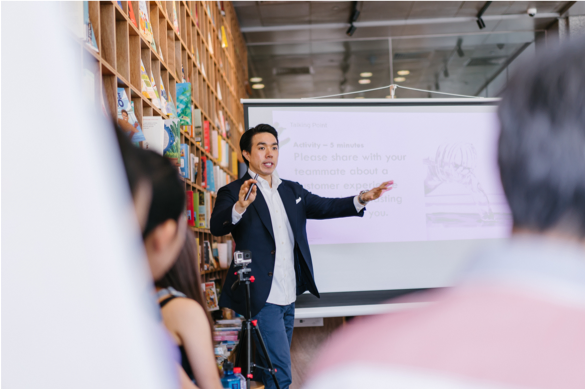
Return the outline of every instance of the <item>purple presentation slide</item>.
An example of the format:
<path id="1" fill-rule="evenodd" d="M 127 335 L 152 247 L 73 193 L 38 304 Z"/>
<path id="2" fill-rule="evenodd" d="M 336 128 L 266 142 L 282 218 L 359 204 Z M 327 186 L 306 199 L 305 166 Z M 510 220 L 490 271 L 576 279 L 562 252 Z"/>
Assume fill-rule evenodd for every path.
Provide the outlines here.
<path id="1" fill-rule="evenodd" d="M 279 133 L 280 149 L 278 171 L 281 178 L 299 182 L 308 190 L 323 197 L 340 197 L 353 196 L 389 180 L 395 180 L 394 188 L 379 199 L 368 204 L 364 217 L 327 220 L 310 220 L 307 224 L 309 243 L 313 245 L 355 243 L 424 241 L 504 238 L 510 236 L 511 216 L 500 182 L 496 157 L 498 127 L 496 113 L 312 112 L 277 111 L 273 112 L 273 123 Z"/>

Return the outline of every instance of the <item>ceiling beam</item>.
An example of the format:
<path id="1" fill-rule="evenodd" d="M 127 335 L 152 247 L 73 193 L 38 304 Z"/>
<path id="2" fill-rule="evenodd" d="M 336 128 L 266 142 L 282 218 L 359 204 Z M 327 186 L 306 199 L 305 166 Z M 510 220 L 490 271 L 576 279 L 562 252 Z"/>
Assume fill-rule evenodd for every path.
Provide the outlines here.
<path id="1" fill-rule="evenodd" d="M 361 22 L 357 21 L 352 24 L 358 28 L 379 27 L 417 25 L 446 24 L 444 23 L 457 23 L 476 22 L 477 17 L 454 17 L 450 18 L 411 19 L 403 20 L 369 21 Z M 273 26 L 241 27 L 241 33 L 269 32 L 284 31 L 318 30 L 323 29 L 345 29 L 349 27 L 351 23 L 324 23 L 320 24 L 279 25 Z M 527 19 L 532 18 L 525 13 L 521 14 L 501 15 L 489 15 L 482 18 L 485 21 L 500 21 L 504 20 Z M 552 19 L 560 17 L 560 13 L 538 13 L 533 18 L 545 18 Z"/>

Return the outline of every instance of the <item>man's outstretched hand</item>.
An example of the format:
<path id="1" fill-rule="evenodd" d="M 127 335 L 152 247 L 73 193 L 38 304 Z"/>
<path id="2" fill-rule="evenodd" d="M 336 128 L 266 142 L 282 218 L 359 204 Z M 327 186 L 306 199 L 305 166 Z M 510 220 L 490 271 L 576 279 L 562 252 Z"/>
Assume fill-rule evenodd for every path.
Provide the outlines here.
<path id="1" fill-rule="evenodd" d="M 257 184 L 257 181 L 253 179 L 249 179 L 243 183 L 240 189 L 239 193 L 239 197 L 238 201 L 235 206 L 236 211 L 241 215 L 254 200 L 255 200 L 257 192 L 257 185 L 254 186 L 247 200 L 244 199 L 249 189 L 252 184 Z"/>
<path id="2" fill-rule="evenodd" d="M 372 201 L 377 199 L 382 196 L 382 194 L 391 190 L 394 183 L 393 180 L 382 183 L 380 186 L 379 186 L 372 189 L 367 192 L 362 194 L 361 197 L 363 201 Z"/>

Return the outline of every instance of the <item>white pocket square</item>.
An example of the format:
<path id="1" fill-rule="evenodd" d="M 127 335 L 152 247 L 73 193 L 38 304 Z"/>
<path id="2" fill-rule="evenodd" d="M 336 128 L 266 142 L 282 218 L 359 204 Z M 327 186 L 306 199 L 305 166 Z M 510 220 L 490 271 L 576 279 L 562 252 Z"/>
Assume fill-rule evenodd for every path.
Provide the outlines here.
<path id="1" fill-rule="evenodd" d="M 296 198 L 296 204 L 298 204 L 301 200 L 300 196 L 297 200 Z"/>

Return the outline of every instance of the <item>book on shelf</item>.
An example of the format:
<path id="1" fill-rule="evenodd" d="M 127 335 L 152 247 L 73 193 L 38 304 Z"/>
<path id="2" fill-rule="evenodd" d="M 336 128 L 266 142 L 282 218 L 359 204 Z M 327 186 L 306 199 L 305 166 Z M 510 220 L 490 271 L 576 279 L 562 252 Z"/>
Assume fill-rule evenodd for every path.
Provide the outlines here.
<path id="1" fill-rule="evenodd" d="M 232 173 L 235 175 L 237 175 L 238 170 L 238 164 L 237 153 L 236 151 L 232 151 Z"/>
<path id="2" fill-rule="evenodd" d="M 213 167 L 213 163 L 211 160 L 207 160 L 206 164 L 207 176 L 207 189 L 212 192 L 216 192 L 215 184 Z"/>
<path id="3" fill-rule="evenodd" d="M 99 51 L 95 37 L 93 26 L 90 20 L 89 13 L 89 5 L 88 1 L 83 1 L 83 10 L 84 24 L 86 33 L 84 39 L 85 44 L 92 50 L 96 52 L 100 52 Z"/>
<path id="4" fill-rule="evenodd" d="M 153 33 L 152 28 L 149 17 L 149 11 L 148 6 L 146 1 L 139 1 L 139 12 L 140 30 L 147 42 L 152 43 L 153 41 Z"/>
<path id="5" fill-rule="evenodd" d="M 202 250 L 202 259 L 203 271 L 206 271 L 213 270 L 213 264 L 212 260 L 213 256 L 212 255 L 211 246 L 209 241 L 205 240 L 203 243 Z"/>
<path id="6" fill-rule="evenodd" d="M 178 114 L 171 94 L 170 93 L 167 95 L 168 99 L 168 103 L 167 105 L 169 113 L 168 113 L 171 118 L 178 118 Z"/>
<path id="7" fill-rule="evenodd" d="M 225 118 L 222 111 L 220 109 L 218 113 L 219 117 L 219 127 L 223 136 L 227 136 L 226 135 Z"/>
<path id="8" fill-rule="evenodd" d="M 192 114 L 192 118 L 195 142 L 199 145 L 201 145 L 202 139 L 202 113 L 200 109 L 193 109 Z"/>
<path id="9" fill-rule="evenodd" d="M 217 294 L 215 284 L 215 282 L 212 281 L 208 282 L 202 283 L 202 287 L 204 294 L 208 310 L 213 311 L 219 310 Z"/>
<path id="10" fill-rule="evenodd" d="M 146 139 L 134 112 L 133 102 L 129 100 L 124 88 L 117 88 L 117 123 L 122 130 L 129 138 L 132 143 L 142 148 L 147 148 Z"/>
<path id="11" fill-rule="evenodd" d="M 160 84 L 160 93 L 161 105 L 161 109 L 164 113 L 174 118 L 173 113 L 171 107 L 170 108 L 171 103 L 169 100 L 162 78 L 159 78 Z"/>
<path id="12" fill-rule="evenodd" d="M 163 155 L 173 161 L 175 165 L 179 166 L 180 148 L 180 132 L 179 119 L 175 118 L 170 119 L 163 120 L 164 124 L 165 138 L 166 143 L 163 149 Z"/>
<path id="13" fill-rule="evenodd" d="M 173 19 L 173 26 L 176 33 L 180 36 L 179 24 L 178 22 L 176 6 L 175 1 L 172 1 L 172 5 L 173 13 L 172 17 Z"/>
<path id="14" fill-rule="evenodd" d="M 205 218 L 206 228 L 210 228 L 210 220 L 212 208 L 211 196 L 210 192 L 206 191 L 204 194 L 205 200 L 205 207 L 206 211 Z"/>
<path id="15" fill-rule="evenodd" d="M 223 48 L 227 48 L 228 46 L 227 35 L 224 27 L 222 24 L 221 29 L 221 36 L 222 46 Z"/>
<path id="16" fill-rule="evenodd" d="M 199 201 L 200 196 L 199 191 L 194 191 L 193 194 L 192 202 L 193 206 L 193 216 L 194 224 L 192 224 L 196 227 L 199 227 Z"/>
<path id="17" fill-rule="evenodd" d="M 162 155 L 165 147 L 165 135 L 164 122 L 161 116 L 143 116 L 143 132 L 145 137 L 148 144 L 148 149 L 155 151 Z"/>
<path id="18" fill-rule="evenodd" d="M 150 79 L 152 88 L 154 95 L 151 99 L 153 104 L 156 108 L 161 109 L 161 105 L 160 96 L 158 92 L 158 88 L 157 87 L 151 70 Z M 162 112 L 165 113 L 166 115 L 166 112 Z"/>
<path id="19" fill-rule="evenodd" d="M 227 253 L 228 247 L 227 243 L 219 243 L 217 244 L 218 250 L 218 257 L 220 268 L 225 269 L 229 267 L 228 262 L 228 255 Z"/>
<path id="20" fill-rule="evenodd" d="M 195 222 L 193 204 L 193 191 L 188 190 L 187 192 L 186 190 L 186 210 L 188 225 L 191 226 L 195 226 Z"/>
<path id="21" fill-rule="evenodd" d="M 222 95 L 221 88 L 218 80 L 217 85 L 217 92 L 219 100 L 222 100 Z"/>
<path id="22" fill-rule="evenodd" d="M 138 28 L 132 4 L 132 1 L 127 1 L 128 5 L 129 15 L 130 19 L 134 26 Z"/>
<path id="23" fill-rule="evenodd" d="M 180 120 L 180 125 L 183 126 L 187 125 L 191 125 L 191 84 L 189 83 L 176 83 L 177 107 L 177 115 Z"/>
<path id="24" fill-rule="evenodd" d="M 203 145 L 205 150 L 209 153 L 211 148 L 210 139 L 211 134 L 210 131 L 210 125 L 209 121 L 205 120 L 203 123 Z"/>
<path id="25" fill-rule="evenodd" d="M 206 212 L 205 197 L 205 193 L 200 193 L 198 197 L 199 197 L 199 204 L 197 214 L 198 218 L 197 219 L 198 227 L 203 229 L 207 228 L 206 221 Z"/>
<path id="26" fill-rule="evenodd" d="M 217 159 L 221 167 L 222 165 L 223 167 L 223 147 L 224 147 L 223 143 L 223 139 L 218 134 L 218 142 L 217 140 L 218 146 L 218 157 Z"/>
<path id="27" fill-rule="evenodd" d="M 191 176 L 190 175 L 190 179 L 193 183 L 197 183 L 196 182 L 198 171 L 198 159 L 196 155 L 192 153 L 191 152 L 189 162 L 190 160 L 190 169 L 189 169 Z"/>
<path id="28" fill-rule="evenodd" d="M 208 48 L 211 54 L 213 54 L 213 45 L 210 33 L 208 31 Z"/>
<path id="29" fill-rule="evenodd" d="M 222 16 L 226 16 L 226 14 L 224 6 L 224 1 L 217 1 L 218 5 L 218 9 L 219 9 Z"/>
<path id="30" fill-rule="evenodd" d="M 191 180 L 190 166 L 190 162 L 189 155 L 190 157 L 189 149 L 189 145 L 187 144 L 181 144 L 180 147 L 180 171 L 183 178 Z"/>
<path id="31" fill-rule="evenodd" d="M 151 99 L 155 96 L 150 79 L 146 72 L 146 71 L 143 63 L 141 59 L 141 65 L 140 69 L 141 77 L 141 91 L 144 96 L 149 99 Z"/>
<path id="32" fill-rule="evenodd" d="M 223 151 L 222 166 L 226 168 L 226 169 L 230 167 L 229 161 L 230 159 L 229 145 L 228 142 L 222 139 L 222 142 L 224 146 Z"/>
<path id="33" fill-rule="evenodd" d="M 201 185 L 203 188 L 207 188 L 207 180 L 206 163 L 207 159 L 205 156 L 201 156 L 201 164 L 202 170 L 201 181 Z"/>
<path id="34" fill-rule="evenodd" d="M 212 130 L 211 131 L 211 154 L 213 158 L 218 159 L 219 156 L 218 139 L 219 136 L 217 131 L 214 129 Z"/>
<path id="35" fill-rule="evenodd" d="M 225 134 L 227 139 L 230 139 L 231 137 L 231 129 L 229 121 L 226 120 L 225 123 L 226 130 L 226 134 Z"/>
<path id="36" fill-rule="evenodd" d="M 199 55 L 198 46 L 196 49 L 196 58 L 197 64 L 200 68 L 201 66 L 199 58 Z"/>

